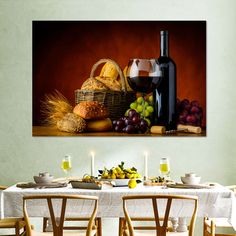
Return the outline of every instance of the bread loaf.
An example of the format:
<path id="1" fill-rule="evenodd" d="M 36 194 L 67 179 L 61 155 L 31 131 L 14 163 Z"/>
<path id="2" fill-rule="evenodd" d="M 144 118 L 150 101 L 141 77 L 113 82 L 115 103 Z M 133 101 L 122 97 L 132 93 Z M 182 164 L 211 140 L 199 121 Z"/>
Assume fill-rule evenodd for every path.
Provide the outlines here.
<path id="1" fill-rule="evenodd" d="M 116 79 L 108 77 L 98 77 L 100 76 L 96 77 L 97 80 L 101 82 L 110 90 L 117 91 L 121 91 L 121 85 Z"/>
<path id="2" fill-rule="evenodd" d="M 109 88 L 103 83 L 99 81 L 95 78 L 88 78 L 82 85 L 81 90 L 109 90 Z"/>
<path id="3" fill-rule="evenodd" d="M 98 120 L 89 120 L 87 123 L 87 131 L 92 132 L 103 132 L 112 130 L 112 121 L 108 118 L 104 119 Z"/>
<path id="4" fill-rule="evenodd" d="M 62 119 L 57 122 L 57 128 L 61 131 L 73 133 L 79 132 L 83 132 L 85 130 L 86 126 L 86 121 L 84 119 L 73 113 L 67 113 Z"/>
<path id="5" fill-rule="evenodd" d="M 107 118 L 109 115 L 109 113 L 107 109 L 103 104 L 96 101 L 83 101 L 76 105 L 73 110 L 74 113 L 87 120 L 94 119 L 100 119 Z"/>
<path id="6" fill-rule="evenodd" d="M 116 80 L 118 76 L 119 73 L 118 72 L 115 65 L 111 62 L 106 62 L 102 68 L 100 73 L 100 77 L 108 77 L 114 80 Z"/>

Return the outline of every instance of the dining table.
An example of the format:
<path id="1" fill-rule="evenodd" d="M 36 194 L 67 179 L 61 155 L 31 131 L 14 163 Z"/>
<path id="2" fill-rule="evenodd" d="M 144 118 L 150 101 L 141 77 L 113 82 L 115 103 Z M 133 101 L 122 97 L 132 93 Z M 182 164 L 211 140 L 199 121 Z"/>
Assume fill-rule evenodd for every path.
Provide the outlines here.
<path id="1" fill-rule="evenodd" d="M 15 185 L 12 186 L 3 191 L 1 199 L 2 203 L 2 216 L 7 217 L 18 217 L 22 216 L 23 196 L 43 194 L 68 194 L 91 195 L 99 197 L 97 216 L 103 218 L 115 218 L 124 217 L 122 202 L 122 196 L 130 195 L 151 194 L 178 195 L 190 195 L 198 197 L 198 207 L 197 216 L 202 217 L 206 216 L 213 217 L 227 218 L 229 223 L 236 229 L 236 207 L 234 192 L 221 185 L 216 185 L 213 187 L 196 189 L 188 188 L 177 188 L 161 186 L 146 186 L 141 183 L 136 188 L 131 189 L 126 186 L 124 187 L 111 187 L 105 186 L 100 190 L 73 188 L 70 183 L 66 187 L 58 188 L 20 188 Z M 66 210 L 70 216 L 78 216 L 85 217 L 90 212 L 93 207 L 91 202 L 83 201 L 79 203 L 68 202 Z M 144 200 L 131 202 L 130 209 L 131 214 L 135 216 L 148 217 L 153 213 L 150 203 Z M 29 215 L 33 217 L 42 217 L 48 214 L 46 202 L 41 201 L 29 203 L 27 206 Z M 191 216 L 192 208 L 187 206 L 193 203 L 177 202 L 173 206 L 169 216 L 176 217 L 186 217 Z M 165 204 L 160 203 L 164 209 Z M 56 209 L 60 205 L 53 207 Z"/>

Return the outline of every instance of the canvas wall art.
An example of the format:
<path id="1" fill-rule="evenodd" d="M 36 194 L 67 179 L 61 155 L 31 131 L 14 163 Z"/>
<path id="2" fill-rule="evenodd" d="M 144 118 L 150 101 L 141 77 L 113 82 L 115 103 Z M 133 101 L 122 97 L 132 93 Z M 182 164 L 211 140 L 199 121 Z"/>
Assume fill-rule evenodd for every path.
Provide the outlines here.
<path id="1" fill-rule="evenodd" d="M 33 63 L 33 111 L 32 132 L 33 136 L 122 136 L 159 137 L 180 136 L 199 137 L 206 136 L 206 113 L 206 21 L 32 21 Z"/>

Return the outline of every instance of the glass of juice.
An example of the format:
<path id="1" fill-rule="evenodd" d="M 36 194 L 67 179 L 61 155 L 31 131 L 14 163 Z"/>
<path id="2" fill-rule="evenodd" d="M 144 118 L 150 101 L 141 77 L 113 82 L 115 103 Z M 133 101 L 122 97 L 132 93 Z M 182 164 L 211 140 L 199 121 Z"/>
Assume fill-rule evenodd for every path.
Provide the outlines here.
<path id="1" fill-rule="evenodd" d="M 72 156 L 67 155 L 62 159 L 61 166 L 62 170 L 67 174 L 71 169 L 72 168 L 71 157 Z"/>
<path id="2" fill-rule="evenodd" d="M 170 166 L 169 159 L 166 157 L 162 157 L 160 161 L 160 167 L 159 165 L 160 169 L 160 173 L 163 177 L 168 178 L 169 178 L 170 172 Z"/>

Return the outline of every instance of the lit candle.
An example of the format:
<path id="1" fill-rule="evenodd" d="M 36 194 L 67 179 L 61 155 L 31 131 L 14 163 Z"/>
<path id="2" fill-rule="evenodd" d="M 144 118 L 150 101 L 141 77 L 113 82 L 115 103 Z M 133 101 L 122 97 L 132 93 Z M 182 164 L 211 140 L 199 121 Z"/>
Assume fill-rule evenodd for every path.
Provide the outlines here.
<path id="1" fill-rule="evenodd" d="M 148 178 L 148 154 L 146 151 L 144 154 L 144 180 L 147 180 Z"/>
<path id="2" fill-rule="evenodd" d="M 95 153 L 93 152 L 91 152 L 91 176 L 94 176 L 94 161 Z"/>

